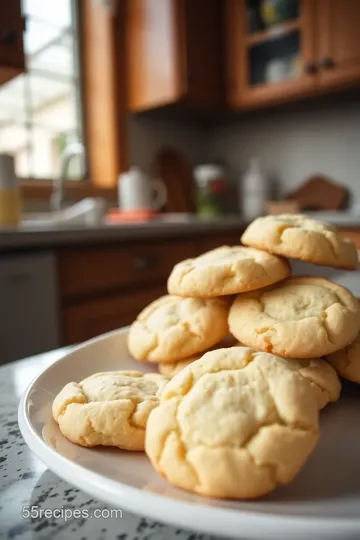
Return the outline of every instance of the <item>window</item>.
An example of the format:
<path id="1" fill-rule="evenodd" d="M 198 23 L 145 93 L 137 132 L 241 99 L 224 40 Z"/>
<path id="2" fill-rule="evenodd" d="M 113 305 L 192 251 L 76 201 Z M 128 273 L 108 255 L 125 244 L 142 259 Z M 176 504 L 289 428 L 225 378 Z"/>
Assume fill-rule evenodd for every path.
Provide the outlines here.
<path id="1" fill-rule="evenodd" d="M 51 179 L 58 174 L 60 156 L 65 146 L 71 141 L 83 141 L 78 57 L 77 0 L 22 0 L 22 10 L 26 20 L 24 39 L 27 73 L 19 76 L 0 87 L 0 152 L 12 153 L 15 157 L 16 167 L 18 176 L 31 179 Z M 83 173 L 80 169 L 80 163 L 73 159 L 69 173 L 70 179 L 81 179 Z"/>

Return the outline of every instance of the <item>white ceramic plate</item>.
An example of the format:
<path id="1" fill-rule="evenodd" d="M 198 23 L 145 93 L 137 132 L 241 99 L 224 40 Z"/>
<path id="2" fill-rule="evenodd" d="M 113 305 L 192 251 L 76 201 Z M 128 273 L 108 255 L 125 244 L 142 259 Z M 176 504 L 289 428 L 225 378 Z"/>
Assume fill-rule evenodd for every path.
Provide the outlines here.
<path id="1" fill-rule="evenodd" d="M 19 425 L 27 444 L 48 467 L 59 476 L 97 498 L 117 507 L 174 525 L 221 536 L 250 539 L 329 539 L 360 539 L 360 387 L 349 387 L 338 403 L 328 406 L 321 414 L 321 440 L 316 450 L 302 471 L 290 486 L 280 488 L 270 495 L 253 502 L 226 501 L 201 497 L 174 488 L 154 472 L 144 453 L 125 452 L 115 449 L 87 449 L 72 444 L 62 436 L 51 414 L 51 404 L 54 396 L 70 380 L 78 381 L 95 372 L 118 369 L 137 369 L 148 371 L 156 369 L 146 364 L 135 362 L 128 354 L 126 344 L 127 329 L 101 336 L 77 348 L 48 368 L 34 380 L 23 397 L 19 407 Z"/>

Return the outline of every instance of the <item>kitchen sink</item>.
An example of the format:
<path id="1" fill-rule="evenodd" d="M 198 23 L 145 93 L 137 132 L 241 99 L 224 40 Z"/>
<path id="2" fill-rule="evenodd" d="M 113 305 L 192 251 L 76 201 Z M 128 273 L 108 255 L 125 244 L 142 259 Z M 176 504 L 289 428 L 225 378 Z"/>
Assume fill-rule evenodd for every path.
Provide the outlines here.
<path id="1" fill-rule="evenodd" d="M 73 205 L 58 211 L 37 213 L 33 213 L 25 214 L 22 221 L 22 227 L 27 228 L 40 228 L 49 229 L 70 226 L 95 226 L 102 223 L 106 212 L 106 205 L 104 200 L 100 198 L 86 198 Z"/>

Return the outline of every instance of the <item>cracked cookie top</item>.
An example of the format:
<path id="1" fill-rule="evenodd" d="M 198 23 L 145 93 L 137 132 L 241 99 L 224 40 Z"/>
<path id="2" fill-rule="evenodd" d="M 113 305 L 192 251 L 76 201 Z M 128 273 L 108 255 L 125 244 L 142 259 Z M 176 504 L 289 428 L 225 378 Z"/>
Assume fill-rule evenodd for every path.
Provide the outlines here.
<path id="1" fill-rule="evenodd" d="M 339 375 L 346 379 L 360 384 L 360 332 L 356 337 L 355 341 L 343 349 L 327 356 L 326 358 L 336 370 Z"/>
<path id="2" fill-rule="evenodd" d="M 290 266 L 284 259 L 260 250 L 238 246 L 222 246 L 193 259 L 187 259 L 175 265 L 168 280 L 168 290 L 170 294 L 176 294 L 182 296 L 195 296 L 210 297 L 234 294 L 261 288 L 281 280 L 290 275 Z"/>
<path id="3" fill-rule="evenodd" d="M 186 367 L 169 382 L 161 395 L 160 404 L 149 416 L 146 433 L 145 449 L 155 469 L 175 485 L 204 495 L 228 498 L 249 498 L 264 495 L 280 484 L 288 484 L 299 470 L 313 449 L 318 439 L 318 407 L 313 389 L 307 380 L 286 360 L 270 354 L 255 351 L 246 347 L 233 347 L 209 352 L 199 360 Z"/>
<path id="4" fill-rule="evenodd" d="M 304 215 L 282 214 L 284 215 L 271 215 L 258 218 L 251 223 L 242 235 L 241 240 L 243 244 L 268 251 L 272 253 L 321 265 L 352 270 L 356 268 L 359 261 L 355 244 L 344 237 L 338 229 L 332 225 L 311 219 Z"/>
<path id="5" fill-rule="evenodd" d="M 245 345 L 286 357 L 303 358 L 319 357 L 337 351 L 354 340 L 360 328 L 359 302 L 348 290 L 324 278 L 310 277 L 293 277 L 267 290 L 251 292 L 237 297 L 229 311 L 229 325 L 231 333 Z"/>
<path id="6" fill-rule="evenodd" d="M 341 382 L 334 368 L 325 360 L 320 358 L 316 359 L 298 359 L 288 358 L 286 359 L 289 363 L 290 367 L 297 369 L 301 375 L 307 379 L 314 390 L 319 409 L 323 408 L 330 402 L 334 402 L 339 399 L 341 390 Z"/>
<path id="7" fill-rule="evenodd" d="M 157 374 L 145 374 L 135 371 L 110 371 L 92 375 L 79 383 L 71 382 L 67 384 L 55 398 L 52 407 L 53 418 L 58 422 L 61 431 L 65 437 L 77 444 L 90 447 L 98 445 L 115 446 L 130 450 L 143 450 L 146 424 L 150 411 L 159 404 L 159 396 L 166 383 L 167 379 Z"/>
<path id="8" fill-rule="evenodd" d="M 204 351 L 208 349 L 217 343 L 228 334 L 228 325 L 227 321 L 230 302 L 226 299 L 181 298 L 176 296 L 166 295 L 154 301 L 139 314 L 136 320 L 131 326 L 128 337 L 128 347 L 131 354 L 138 360 L 154 362 L 167 362 L 172 363 Z"/>

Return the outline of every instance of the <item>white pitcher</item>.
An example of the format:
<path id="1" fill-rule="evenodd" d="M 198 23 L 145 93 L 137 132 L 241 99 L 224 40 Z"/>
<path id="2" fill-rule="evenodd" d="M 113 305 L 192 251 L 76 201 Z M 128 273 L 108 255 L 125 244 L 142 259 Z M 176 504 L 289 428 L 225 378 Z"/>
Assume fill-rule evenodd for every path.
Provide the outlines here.
<path id="1" fill-rule="evenodd" d="M 165 185 L 161 180 L 149 179 L 137 167 L 132 167 L 128 172 L 124 173 L 119 176 L 118 185 L 119 209 L 123 211 L 154 210 L 158 210 L 167 202 L 167 190 Z"/>

